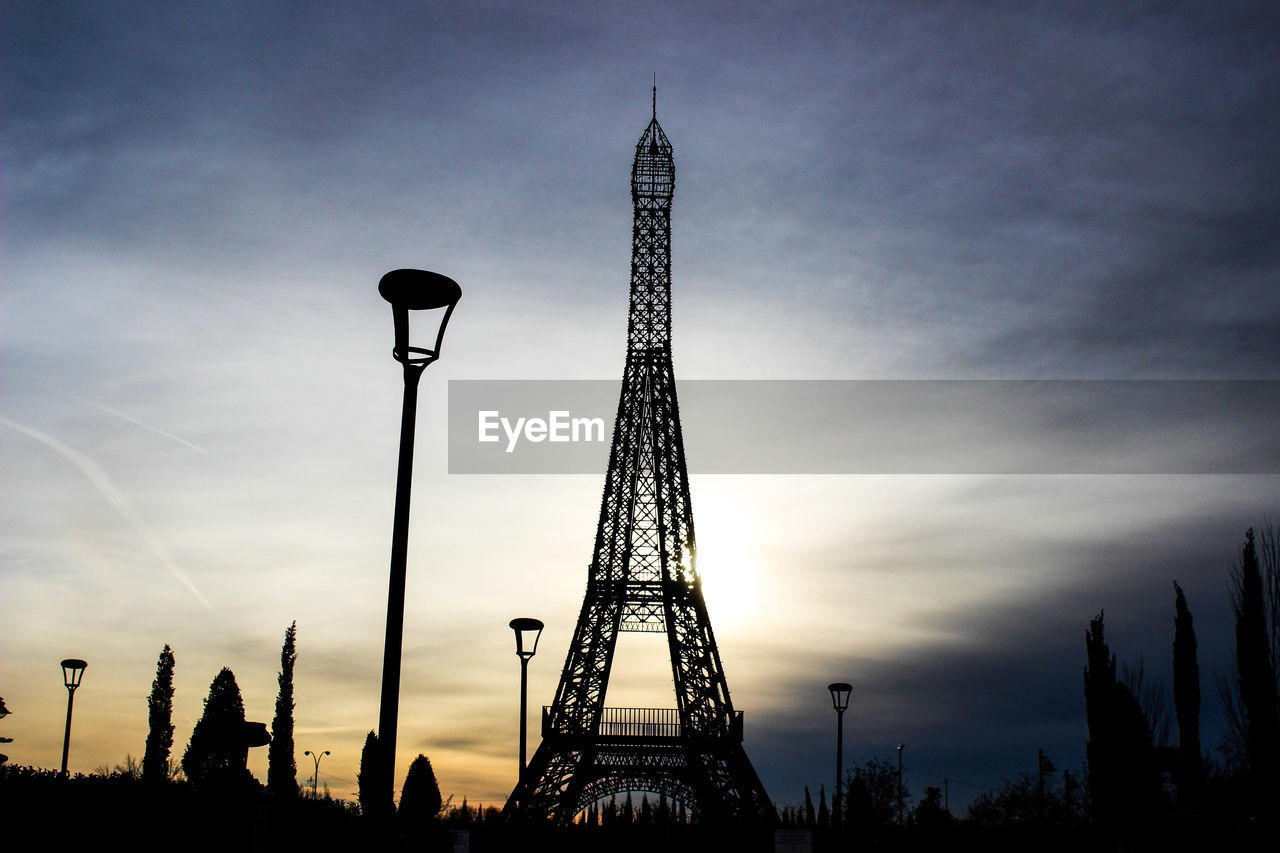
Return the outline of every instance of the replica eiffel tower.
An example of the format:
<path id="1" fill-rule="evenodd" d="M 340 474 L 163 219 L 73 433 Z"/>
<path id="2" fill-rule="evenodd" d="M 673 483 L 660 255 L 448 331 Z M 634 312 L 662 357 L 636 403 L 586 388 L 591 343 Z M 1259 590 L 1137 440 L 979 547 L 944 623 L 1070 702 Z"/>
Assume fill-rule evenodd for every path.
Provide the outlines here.
<path id="1" fill-rule="evenodd" d="M 656 118 L 656 86 L 653 118 L 638 142 L 631 177 L 634 216 L 627 356 L 604 491 L 585 597 L 553 705 L 542 710 L 542 741 L 506 806 L 507 813 L 565 824 L 598 799 L 627 791 L 651 792 L 684 804 L 701 821 L 773 822 L 773 807 L 742 745 L 742 711 L 734 711 L 695 567 L 695 536 L 671 353 L 670 215 L 675 176 L 672 148 Z M 621 631 L 666 632 L 675 690 L 676 708 L 605 708 L 604 703 L 618 635 Z"/>

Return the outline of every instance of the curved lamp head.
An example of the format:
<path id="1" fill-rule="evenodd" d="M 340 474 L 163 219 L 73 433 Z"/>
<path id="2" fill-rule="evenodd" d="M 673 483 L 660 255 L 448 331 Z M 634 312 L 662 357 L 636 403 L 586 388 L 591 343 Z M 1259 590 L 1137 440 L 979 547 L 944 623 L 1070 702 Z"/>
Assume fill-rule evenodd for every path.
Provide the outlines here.
<path id="1" fill-rule="evenodd" d="M 527 660 L 534 656 L 539 639 L 544 626 L 542 621 L 531 618 L 517 618 L 510 621 L 509 626 L 515 631 L 517 654 L 522 660 Z"/>
<path id="2" fill-rule="evenodd" d="M 74 691 L 80 684 L 83 677 L 84 671 L 87 667 L 87 662 L 80 659 L 65 659 L 61 661 L 64 677 L 64 684 L 69 691 Z"/>
<path id="3" fill-rule="evenodd" d="M 834 682 L 828 685 L 835 711 L 842 711 L 847 708 L 852 688 L 852 684 L 845 682 Z"/>
<path id="4" fill-rule="evenodd" d="M 425 366 L 438 359 L 445 329 L 454 308 L 461 297 L 461 288 L 453 279 L 437 273 L 413 269 L 397 269 L 384 274 L 379 284 L 379 293 L 391 304 L 393 312 L 395 343 L 392 356 L 406 366 Z M 433 310 L 440 312 L 439 322 L 431 346 L 410 346 L 409 311 Z M 422 340 L 430 340 L 430 331 Z"/>

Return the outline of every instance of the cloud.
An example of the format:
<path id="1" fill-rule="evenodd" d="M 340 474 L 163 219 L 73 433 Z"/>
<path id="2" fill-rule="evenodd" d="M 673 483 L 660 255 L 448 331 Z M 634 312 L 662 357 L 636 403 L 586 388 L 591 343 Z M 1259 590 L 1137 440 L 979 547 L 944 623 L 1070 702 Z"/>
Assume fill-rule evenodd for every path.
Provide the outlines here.
<path id="1" fill-rule="evenodd" d="M 212 605 L 194 583 L 172 560 L 162 542 L 148 527 L 129 502 L 98 464 L 49 435 L 14 422 L 0 416 L 0 423 L 20 432 L 52 449 L 76 466 L 130 525 L 162 564 L 166 567 L 176 580 L 189 590 L 197 600 L 207 608 L 212 609 Z"/>

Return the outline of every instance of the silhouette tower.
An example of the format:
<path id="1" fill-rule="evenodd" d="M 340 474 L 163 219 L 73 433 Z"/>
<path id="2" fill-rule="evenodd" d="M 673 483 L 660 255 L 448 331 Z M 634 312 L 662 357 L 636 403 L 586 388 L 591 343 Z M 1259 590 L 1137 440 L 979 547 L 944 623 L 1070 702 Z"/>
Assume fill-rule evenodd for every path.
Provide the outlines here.
<path id="1" fill-rule="evenodd" d="M 733 707 L 695 567 L 695 536 L 670 347 L 670 215 L 674 184 L 673 150 L 656 118 L 656 86 L 652 119 L 638 142 L 631 178 L 634 215 L 627 356 L 586 594 L 553 704 L 542 709 L 542 741 L 507 804 L 506 811 L 565 824 L 597 799 L 626 791 L 648 791 L 682 802 L 705 821 L 771 822 L 773 807 L 743 748 L 742 713 Z M 605 708 L 604 703 L 618 635 L 623 631 L 667 633 L 677 708 Z"/>

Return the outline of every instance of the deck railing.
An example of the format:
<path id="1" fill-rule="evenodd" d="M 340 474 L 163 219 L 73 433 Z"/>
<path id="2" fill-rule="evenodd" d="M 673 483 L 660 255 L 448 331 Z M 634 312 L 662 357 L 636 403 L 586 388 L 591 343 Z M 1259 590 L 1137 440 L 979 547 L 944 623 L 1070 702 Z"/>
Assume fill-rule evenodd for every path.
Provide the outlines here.
<path id="1" fill-rule="evenodd" d="M 597 736 L 611 738 L 680 738 L 683 733 L 678 710 L 665 708 L 603 708 Z M 742 711 L 734 711 L 729 734 L 740 741 L 742 737 Z M 543 706 L 543 736 L 551 731 L 551 706 Z"/>
<path id="2" fill-rule="evenodd" d="M 652 737 L 675 738 L 681 735 L 679 712 L 675 709 L 647 708 L 603 708 L 598 734 L 608 737 Z"/>

